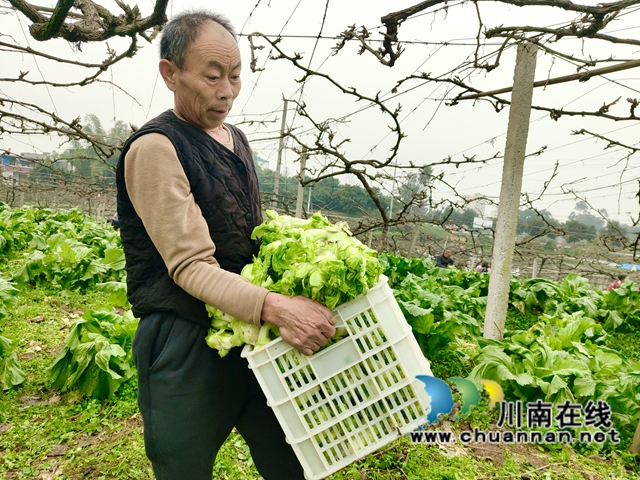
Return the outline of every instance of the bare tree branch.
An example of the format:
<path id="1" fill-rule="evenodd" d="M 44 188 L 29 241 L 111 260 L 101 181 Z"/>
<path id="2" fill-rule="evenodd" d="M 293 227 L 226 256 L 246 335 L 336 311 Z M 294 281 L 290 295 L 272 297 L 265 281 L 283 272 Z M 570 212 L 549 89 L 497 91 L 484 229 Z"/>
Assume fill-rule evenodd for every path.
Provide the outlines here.
<path id="1" fill-rule="evenodd" d="M 63 38 L 68 41 L 76 43 L 104 41 L 114 36 L 134 36 L 138 34 L 144 35 L 144 31 L 165 25 L 167 20 L 165 12 L 168 4 L 168 0 L 155 0 L 153 13 L 147 17 L 142 17 L 138 6 L 130 7 L 120 1 L 115 1 L 125 13 L 116 16 L 103 7 L 90 0 L 59 0 L 53 12 L 48 9 L 44 10 L 23 0 L 8 0 L 11 5 L 26 16 L 33 24 L 28 28 L 33 38 L 39 41 L 44 41 L 54 38 Z M 69 11 L 72 7 L 80 10 L 82 15 L 74 15 L 75 22 L 67 22 Z M 46 17 L 43 12 L 51 15 Z"/>

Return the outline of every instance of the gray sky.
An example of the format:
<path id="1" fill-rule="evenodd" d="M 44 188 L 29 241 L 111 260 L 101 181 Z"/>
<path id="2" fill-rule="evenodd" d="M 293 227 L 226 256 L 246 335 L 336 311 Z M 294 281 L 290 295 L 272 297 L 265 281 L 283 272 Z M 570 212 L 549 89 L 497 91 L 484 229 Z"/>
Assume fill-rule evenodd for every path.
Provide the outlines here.
<path id="1" fill-rule="evenodd" d="M 344 86 L 357 88 L 364 95 L 388 98 L 397 80 L 422 71 L 438 76 L 454 68 L 475 52 L 473 44 L 479 26 L 474 5 L 457 6 L 411 19 L 400 27 L 400 38 L 407 41 L 456 43 L 461 45 L 409 44 L 393 69 L 382 65 L 369 52 L 359 56 L 357 44 L 350 43 L 334 57 L 330 50 L 337 40 L 313 38 L 320 33 L 326 0 L 263 0 L 255 10 L 256 0 L 217 3 L 241 33 L 261 32 L 269 35 L 308 36 L 312 38 L 285 38 L 280 45 L 288 53 L 302 53 L 302 64 L 329 74 Z M 574 208 L 574 196 L 562 192 L 572 187 L 597 208 L 605 208 L 612 218 L 628 224 L 630 215 L 638 215 L 637 193 L 640 162 L 637 155 L 625 163 L 623 149 L 604 149 L 605 143 L 570 134 L 581 128 L 608 135 L 626 144 L 638 144 L 640 122 L 616 122 L 597 119 L 563 117 L 556 122 L 543 112 L 532 111 L 528 153 L 547 145 L 545 154 L 526 160 L 523 190 L 536 198 L 559 161 L 560 171 L 536 206 L 549 209 L 556 218 L 564 221 Z M 509 109 L 497 113 L 487 102 L 465 102 L 454 107 L 445 106 L 443 97 L 450 98 L 448 85 L 421 84 L 414 80 L 405 83 L 400 92 L 414 88 L 389 101 L 390 109 L 402 104 L 400 119 L 407 138 L 403 139 L 398 162 L 427 163 L 445 158 L 462 159 L 462 154 L 486 159 L 504 151 Z M 6 95 L 41 105 L 68 119 L 95 112 L 108 128 L 115 118 L 139 126 L 172 105 L 172 97 L 157 73 L 158 40 L 151 44 L 141 42 L 142 48 L 134 58 L 121 61 L 101 78 L 113 81 L 128 93 L 104 84 L 80 88 L 46 88 L 0 82 L 0 90 Z M 278 135 L 283 98 L 300 99 L 300 72 L 284 60 L 267 61 L 268 47 L 258 52 L 258 64 L 266 70 L 252 74 L 247 38 L 239 38 L 243 56 L 243 87 L 228 121 L 263 120 L 271 123 L 242 127 L 261 156 L 275 166 L 278 140 L 264 140 Z M 335 126 L 339 137 L 351 139 L 343 148 L 348 157 L 385 159 L 394 139 L 389 133 L 389 118 L 362 102 L 355 103 L 323 79 L 313 78 L 306 82 L 302 98 L 315 120 L 322 121 L 349 115 L 346 121 Z M 592 110 L 621 97 L 612 114 L 628 115 L 627 97 L 640 97 L 640 70 L 632 69 L 582 83 L 576 82 L 534 90 L 534 104 L 578 110 Z M 382 15 L 410 6 L 418 1 L 330 1 L 321 35 L 333 37 L 353 24 L 367 26 L 375 40 L 383 38 L 377 31 Z M 435 167 L 434 173 L 445 172 L 445 180 L 466 195 L 482 194 L 498 198 L 502 164 L 498 158 L 482 166 Z M 571 19 L 571 15 L 550 8 L 526 9 L 480 2 L 481 19 L 489 26 L 528 25 L 549 26 Z M 68 81 L 86 76 L 83 70 L 39 59 L 36 66 L 33 56 L 0 53 L 0 77 L 10 77 L 27 70 L 31 80 Z M 636 48 L 562 40 L 553 47 L 575 55 L 590 54 L 594 57 L 638 58 Z M 31 47 L 82 61 L 100 62 L 106 55 L 106 45 L 84 45 L 79 53 L 63 40 L 39 43 L 28 37 Z M 512 83 L 516 49 L 511 48 L 503 53 L 500 68 L 488 73 L 477 73 L 470 79 L 475 87 L 484 90 L 508 86 Z M 11 148 L 13 152 L 63 150 L 59 138 L 4 136 L 0 138 L 0 149 Z M 536 80 L 574 73 L 576 68 L 568 62 L 539 53 Z M 25 46 L 26 18 L 0 14 L 0 31 Z M 634 12 L 612 23 L 607 31 L 627 29 L 616 34 L 638 39 L 640 12 Z M 211 2 L 170 0 L 169 17 L 188 8 L 211 7 Z M 309 123 L 289 110 L 286 123 L 302 132 L 309 131 Z M 294 174 L 296 154 L 286 150 L 285 163 L 288 174 Z M 108 46 L 121 52 L 128 46 L 124 39 L 111 39 Z M 148 15 L 153 2 L 142 2 L 138 6 Z M 446 198 L 453 194 L 441 187 L 436 194 Z M 490 53 L 498 47 L 491 46 L 479 53 Z M 118 8 L 111 3 L 104 3 L 114 11 Z"/>

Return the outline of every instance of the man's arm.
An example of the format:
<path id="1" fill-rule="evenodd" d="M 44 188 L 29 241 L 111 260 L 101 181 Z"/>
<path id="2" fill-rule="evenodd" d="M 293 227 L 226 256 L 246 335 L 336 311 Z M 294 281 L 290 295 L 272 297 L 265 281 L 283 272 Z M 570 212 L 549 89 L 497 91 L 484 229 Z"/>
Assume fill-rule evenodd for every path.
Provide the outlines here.
<path id="1" fill-rule="evenodd" d="M 125 181 L 130 198 L 150 237 L 166 264 L 170 277 L 187 293 L 245 322 L 259 324 L 263 303 L 268 291 L 263 288 L 255 286 L 239 275 L 223 270 L 213 256 L 216 249 L 210 236 L 207 224 L 191 193 L 190 185 L 171 142 L 166 136 L 156 133 L 151 133 L 141 137 L 133 142 L 125 158 Z"/>
<path id="2" fill-rule="evenodd" d="M 151 133 L 143 136 L 133 142 L 125 159 L 125 180 L 129 196 L 150 237 L 163 259 L 173 280 L 189 294 L 245 322 L 259 324 L 261 319 L 279 327 L 283 339 L 304 354 L 309 355 L 327 343 L 327 339 L 335 335 L 334 318 L 329 309 L 305 297 L 287 297 L 253 285 L 241 276 L 221 269 L 214 257 L 215 246 L 210 236 L 207 224 L 191 193 L 190 186 L 173 146 L 168 138 L 160 134 Z"/>

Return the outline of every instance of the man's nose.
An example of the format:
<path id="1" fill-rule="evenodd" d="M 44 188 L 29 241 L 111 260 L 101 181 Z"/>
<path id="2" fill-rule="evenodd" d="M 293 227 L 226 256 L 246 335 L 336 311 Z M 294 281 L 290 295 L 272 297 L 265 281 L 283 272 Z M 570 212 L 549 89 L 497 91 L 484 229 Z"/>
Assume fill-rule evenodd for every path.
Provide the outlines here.
<path id="1" fill-rule="evenodd" d="M 217 93 L 218 99 L 225 99 L 233 97 L 233 90 L 229 78 L 223 77 L 221 79 Z"/>

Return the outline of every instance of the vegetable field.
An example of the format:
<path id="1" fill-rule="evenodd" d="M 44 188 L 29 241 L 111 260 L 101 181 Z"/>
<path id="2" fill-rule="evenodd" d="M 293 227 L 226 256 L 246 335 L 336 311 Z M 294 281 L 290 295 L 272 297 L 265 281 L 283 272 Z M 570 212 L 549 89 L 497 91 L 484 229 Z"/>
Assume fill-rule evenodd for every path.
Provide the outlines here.
<path id="1" fill-rule="evenodd" d="M 627 280 L 620 288 L 607 293 L 592 288 L 585 279 L 572 274 L 557 282 L 544 279 L 512 279 L 507 329 L 502 342 L 481 338 L 489 275 L 469 271 L 437 269 L 430 259 L 402 258 L 382 253 L 371 260 L 372 275 L 384 273 L 436 377 L 496 380 L 504 390 L 506 400 L 584 403 L 602 401 L 611 405 L 613 426 L 619 433 L 619 442 L 549 445 L 446 444 L 412 443 L 408 436 L 333 475 L 332 479 L 612 479 L 640 479 L 640 459 L 628 451 L 640 414 L 640 295 L 637 285 Z M 106 224 L 97 224 L 77 210 L 60 211 L 32 208 L 12 209 L 0 204 L 0 441 L 0 478 L 81 479 L 153 479 L 144 451 L 141 420 L 136 403 L 137 385 L 130 344 L 138 322 L 131 314 L 124 289 L 124 258 L 118 233 Z M 326 283 L 331 269 L 331 254 L 319 255 L 316 269 L 293 269 L 288 263 L 282 239 L 272 238 L 269 261 L 301 277 L 318 295 L 322 286 L 328 286 L 323 295 L 339 303 L 353 296 L 354 280 L 344 283 L 350 288 L 340 289 L 340 283 Z M 219 452 L 214 479 L 258 479 L 248 448 L 239 434 L 233 433 Z M 490 409 L 488 396 L 463 416 L 459 394 L 453 412 L 426 430 L 458 432 L 463 429 L 497 430 L 498 408 Z M 262 257 L 247 272 L 261 285 L 269 268 Z M 298 293 L 291 277 L 283 278 L 278 286 L 283 292 Z M 234 321 L 212 311 L 221 332 Z M 313 226 L 335 230 L 312 235 L 347 235 L 340 228 L 319 224 Z M 226 336 L 216 340 L 219 346 L 233 335 L 231 326 Z M 355 259 L 357 252 L 351 249 L 344 255 Z M 273 233 L 265 227 L 261 236 Z M 228 342 L 224 348 L 239 348 Z"/>

